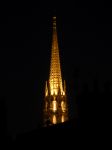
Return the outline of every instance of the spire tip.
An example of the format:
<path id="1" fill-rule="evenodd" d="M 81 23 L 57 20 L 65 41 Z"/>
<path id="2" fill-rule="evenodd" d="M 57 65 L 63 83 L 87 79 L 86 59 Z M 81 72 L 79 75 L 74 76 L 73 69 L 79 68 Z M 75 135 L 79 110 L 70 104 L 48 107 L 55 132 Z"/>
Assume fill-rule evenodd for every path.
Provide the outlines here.
<path id="1" fill-rule="evenodd" d="M 53 28 L 56 28 L 56 16 L 53 16 Z"/>
<path id="2" fill-rule="evenodd" d="M 56 20 L 56 16 L 53 16 L 53 20 Z"/>

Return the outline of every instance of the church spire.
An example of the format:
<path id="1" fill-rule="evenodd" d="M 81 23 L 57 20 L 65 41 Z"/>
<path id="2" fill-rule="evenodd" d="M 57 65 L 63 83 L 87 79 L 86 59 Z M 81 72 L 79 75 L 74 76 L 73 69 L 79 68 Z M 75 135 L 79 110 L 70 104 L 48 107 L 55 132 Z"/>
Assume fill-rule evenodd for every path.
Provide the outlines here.
<path id="1" fill-rule="evenodd" d="M 58 90 L 60 88 L 62 94 L 63 92 L 62 80 L 61 73 L 60 60 L 59 55 L 59 51 L 58 40 L 57 36 L 56 23 L 56 18 L 54 15 L 53 20 L 53 28 L 52 43 L 51 58 L 50 73 L 49 81 L 50 85 L 51 94 L 52 96 L 54 92 L 57 96 Z"/>
<path id="2" fill-rule="evenodd" d="M 56 18 L 54 15 L 53 20 L 52 38 L 51 55 L 50 72 L 49 78 L 49 82 L 46 82 L 45 92 L 44 107 L 44 125 L 48 124 L 55 124 L 67 121 L 68 119 L 68 113 L 67 98 L 66 93 L 65 80 L 64 83 L 64 89 L 63 87 L 62 80 L 61 69 L 59 53 L 58 39 L 57 35 L 56 22 Z"/>

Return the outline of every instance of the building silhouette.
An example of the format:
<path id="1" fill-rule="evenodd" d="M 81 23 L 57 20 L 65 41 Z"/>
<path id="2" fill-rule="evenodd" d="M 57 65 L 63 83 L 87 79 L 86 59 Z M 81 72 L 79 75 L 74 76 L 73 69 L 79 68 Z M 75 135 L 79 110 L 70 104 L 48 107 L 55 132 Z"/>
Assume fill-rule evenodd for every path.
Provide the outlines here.
<path id="1" fill-rule="evenodd" d="M 43 119 L 44 123 L 42 123 L 46 126 L 55 124 L 64 122 L 68 120 L 68 108 L 67 103 L 66 88 L 65 81 L 62 80 L 61 69 L 59 53 L 58 41 L 56 25 L 56 17 L 53 17 L 53 29 L 52 40 L 51 57 L 50 72 L 49 79 L 50 80 L 46 81 L 45 90 L 44 109 L 43 107 L 44 113 Z"/>

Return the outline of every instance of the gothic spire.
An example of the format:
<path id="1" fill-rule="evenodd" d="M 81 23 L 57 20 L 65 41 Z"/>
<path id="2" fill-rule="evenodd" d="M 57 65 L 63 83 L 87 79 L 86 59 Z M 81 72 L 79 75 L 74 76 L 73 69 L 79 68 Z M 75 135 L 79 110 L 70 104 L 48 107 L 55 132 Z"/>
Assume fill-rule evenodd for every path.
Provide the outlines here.
<path id="1" fill-rule="evenodd" d="M 51 58 L 50 73 L 49 81 L 50 83 L 51 96 L 54 92 L 57 96 L 58 90 L 59 87 L 61 91 L 62 94 L 63 92 L 62 80 L 61 73 L 60 60 L 59 55 L 59 51 L 58 40 L 57 36 L 56 21 L 56 16 L 54 16 L 53 19 L 53 28 L 52 43 Z"/>

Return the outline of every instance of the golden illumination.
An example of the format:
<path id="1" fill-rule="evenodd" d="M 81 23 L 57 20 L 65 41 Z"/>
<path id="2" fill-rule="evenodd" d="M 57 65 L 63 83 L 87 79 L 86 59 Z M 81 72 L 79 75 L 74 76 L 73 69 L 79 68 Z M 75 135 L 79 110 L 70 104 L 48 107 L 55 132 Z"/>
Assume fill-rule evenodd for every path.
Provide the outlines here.
<path id="1" fill-rule="evenodd" d="M 57 122 L 56 114 L 55 116 L 54 114 L 52 120 L 53 124 L 56 124 Z"/>
<path id="2" fill-rule="evenodd" d="M 47 83 L 46 81 L 45 93 L 45 96 L 48 96 L 48 92 Z"/>
<path id="3" fill-rule="evenodd" d="M 68 111 L 67 107 L 66 88 L 65 82 L 64 80 L 64 85 L 62 81 L 61 68 L 59 54 L 58 40 L 57 36 L 56 23 L 56 17 L 53 17 L 53 33 L 52 40 L 51 55 L 50 72 L 49 76 L 49 80 L 50 81 L 46 82 L 45 93 L 45 99 L 44 112 L 45 116 L 44 120 L 50 120 L 52 124 L 60 123 L 61 122 L 66 122 L 64 121 L 68 120 Z"/>
<path id="4" fill-rule="evenodd" d="M 52 109 L 55 113 L 57 109 L 57 101 L 52 101 L 52 107 L 53 105 Z"/>
<path id="5" fill-rule="evenodd" d="M 59 89 L 59 87 L 62 94 L 63 92 L 62 80 L 61 73 L 60 61 L 59 56 L 59 49 L 58 44 L 57 33 L 56 28 L 53 28 L 53 32 L 52 45 L 51 59 L 50 74 L 49 81 L 50 87 L 50 91 L 51 95 L 55 94 L 56 96 L 58 93 Z M 55 23 L 56 26 L 56 17 L 53 17 L 53 24 Z"/>
<path id="6" fill-rule="evenodd" d="M 61 122 L 63 123 L 65 120 L 65 116 L 63 114 L 61 117 Z"/>
<path id="7" fill-rule="evenodd" d="M 63 100 L 61 103 L 62 112 L 65 112 L 66 110 L 65 102 Z"/>
<path id="8" fill-rule="evenodd" d="M 62 95 L 65 95 L 65 92 L 63 91 Z"/>

